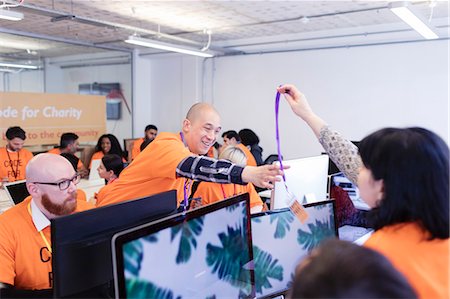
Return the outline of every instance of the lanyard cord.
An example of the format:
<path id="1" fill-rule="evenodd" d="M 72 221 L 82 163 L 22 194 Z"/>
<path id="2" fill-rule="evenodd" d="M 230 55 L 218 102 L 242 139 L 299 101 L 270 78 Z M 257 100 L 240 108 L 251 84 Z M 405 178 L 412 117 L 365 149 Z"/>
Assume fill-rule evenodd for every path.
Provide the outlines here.
<path id="1" fill-rule="evenodd" d="M 40 235 L 44 242 L 46 246 L 48 251 L 52 254 L 52 249 L 47 239 L 43 233 L 42 231 L 43 230 L 39 231 Z M 32 217 L 31 206 L 31 201 L 28 205 L 28 211 L 31 217 Z"/>
<path id="2" fill-rule="evenodd" d="M 18 157 L 17 158 L 16 169 L 14 172 L 13 161 L 11 159 L 8 149 L 5 147 L 6 152 L 9 160 L 9 164 L 13 174 L 15 180 L 17 180 L 18 174 L 18 170 L 20 158 L 20 149 L 17 153 Z"/>

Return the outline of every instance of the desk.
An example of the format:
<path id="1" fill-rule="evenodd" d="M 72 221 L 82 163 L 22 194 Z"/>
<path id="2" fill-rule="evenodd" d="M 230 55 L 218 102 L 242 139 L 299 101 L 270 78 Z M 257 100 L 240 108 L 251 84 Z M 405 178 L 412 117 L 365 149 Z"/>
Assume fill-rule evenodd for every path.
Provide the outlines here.
<path id="1" fill-rule="evenodd" d="M 90 180 L 82 179 L 78 185 L 76 186 L 84 191 L 85 191 L 87 200 L 89 201 L 94 197 L 94 193 L 99 191 L 97 190 L 101 189 L 105 184 L 105 182 L 103 179 L 97 180 Z M 12 204 L 8 197 L 5 190 L 4 189 L 0 189 L 0 214 L 11 207 L 12 207 Z"/>

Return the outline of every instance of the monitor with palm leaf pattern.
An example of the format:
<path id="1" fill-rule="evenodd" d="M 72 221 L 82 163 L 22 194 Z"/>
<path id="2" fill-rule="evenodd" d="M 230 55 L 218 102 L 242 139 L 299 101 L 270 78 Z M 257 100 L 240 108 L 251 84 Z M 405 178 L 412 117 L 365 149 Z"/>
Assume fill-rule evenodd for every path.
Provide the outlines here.
<path id="1" fill-rule="evenodd" d="M 314 248 L 325 239 L 337 236 L 337 228 L 335 220 L 335 210 L 334 201 L 331 200 L 304 205 L 309 218 L 302 224 L 288 208 L 284 209 L 253 214 L 251 218 L 253 253 L 255 264 L 255 278 L 256 296 L 272 298 L 274 294 L 279 294 L 285 292 L 289 289 L 292 282 L 297 264 Z"/>
<path id="2" fill-rule="evenodd" d="M 222 201 L 131 229 L 115 235 L 112 241 L 114 261 L 114 269 L 116 293 L 116 298 L 254 298 L 254 278 L 252 266 L 252 259 L 249 202 L 248 192 Z"/>

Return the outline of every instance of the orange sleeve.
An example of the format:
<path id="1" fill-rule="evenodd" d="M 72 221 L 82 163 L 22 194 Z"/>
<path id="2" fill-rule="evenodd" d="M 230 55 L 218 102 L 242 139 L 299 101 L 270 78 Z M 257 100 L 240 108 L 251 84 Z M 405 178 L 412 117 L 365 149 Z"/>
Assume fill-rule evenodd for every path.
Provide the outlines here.
<path id="1" fill-rule="evenodd" d="M 133 161 L 140 152 L 140 147 L 144 140 L 142 137 L 141 139 L 134 141 L 131 156 L 131 157 Z"/>
<path id="2" fill-rule="evenodd" d="M 52 148 L 54 149 L 50 149 L 50 150 L 46 152 L 48 153 L 60 155 L 61 154 L 61 150 L 58 148 Z"/>
<path id="3" fill-rule="evenodd" d="M 237 147 L 241 149 L 245 154 L 247 159 L 247 165 L 250 166 L 257 166 L 256 160 L 255 159 L 253 155 L 247 147 L 241 143 L 237 144 Z"/>
<path id="4" fill-rule="evenodd" d="M 77 189 L 77 200 L 80 201 L 80 200 L 83 201 L 87 201 L 86 195 L 85 191 L 81 189 Z"/>
<path id="5" fill-rule="evenodd" d="M 223 196 L 222 192 L 220 188 L 220 184 L 216 183 L 206 182 L 201 182 L 198 186 L 198 187 L 195 193 L 194 192 L 194 197 L 199 197 L 203 200 L 201 200 L 202 206 L 210 204 L 221 200 L 224 199 Z"/>

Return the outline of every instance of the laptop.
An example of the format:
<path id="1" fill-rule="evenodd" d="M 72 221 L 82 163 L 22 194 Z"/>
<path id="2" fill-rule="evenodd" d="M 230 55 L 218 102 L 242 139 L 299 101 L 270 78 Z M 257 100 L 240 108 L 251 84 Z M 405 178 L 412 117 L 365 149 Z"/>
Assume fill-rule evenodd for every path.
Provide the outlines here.
<path id="1" fill-rule="evenodd" d="M 30 195 L 27 189 L 26 184 L 26 180 L 19 180 L 21 181 L 17 181 L 8 183 L 4 183 L 4 188 L 8 197 L 10 201 L 13 205 L 16 205 L 23 201 L 24 199 Z"/>
<path id="2" fill-rule="evenodd" d="M 283 165 L 288 165 L 291 167 L 285 170 L 286 184 L 288 187 L 290 193 L 295 195 L 296 199 L 302 204 L 318 202 L 327 199 L 328 164 L 329 163 L 329 159 L 327 155 L 322 155 L 310 157 L 283 161 Z M 275 182 L 274 188 L 271 199 L 271 209 L 281 209 L 289 206 L 290 200 L 284 182 Z"/>
<path id="3" fill-rule="evenodd" d="M 101 159 L 94 159 L 96 160 L 92 160 L 92 162 L 89 174 L 89 181 L 99 180 L 103 179 L 99 176 L 97 169 L 100 165 L 101 163 Z"/>

